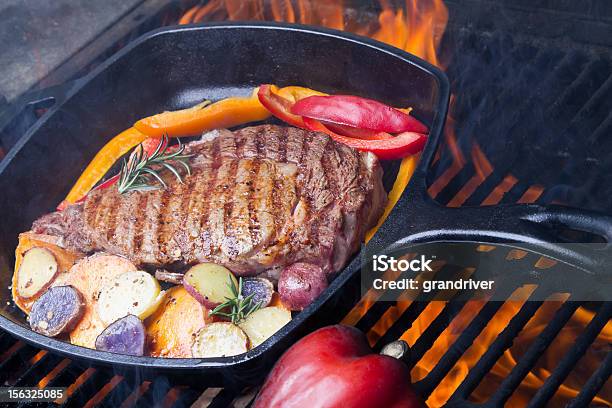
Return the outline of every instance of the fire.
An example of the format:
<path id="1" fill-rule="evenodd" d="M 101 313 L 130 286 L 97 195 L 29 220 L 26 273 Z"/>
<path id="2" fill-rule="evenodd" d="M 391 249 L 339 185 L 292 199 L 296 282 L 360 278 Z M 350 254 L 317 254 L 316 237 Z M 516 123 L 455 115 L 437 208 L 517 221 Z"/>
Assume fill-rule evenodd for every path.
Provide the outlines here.
<path id="1" fill-rule="evenodd" d="M 414 54 L 436 65 L 445 67 L 437 52 L 448 21 L 448 11 L 442 0 L 407 0 L 400 8 L 397 1 L 379 0 L 381 11 L 375 18 L 365 22 L 346 12 L 349 5 L 341 0 L 211 0 L 203 4 L 192 7 L 179 20 L 180 25 L 204 21 L 247 20 L 263 20 L 307 24 L 348 31 L 373 38 Z M 479 359 L 523 306 L 524 301 L 506 301 L 486 325 L 476 340 L 466 351 L 426 401 L 431 408 L 444 405 Z M 506 406 L 526 406 L 556 366 L 560 356 L 566 352 L 593 317 L 593 312 L 579 307 L 569 321 L 508 401 Z M 531 318 L 514 343 L 499 359 L 470 397 L 476 402 L 485 402 L 516 365 L 525 351 L 564 302 L 557 299 L 543 304 Z M 411 374 L 413 381 L 424 379 L 487 302 L 482 300 L 468 302 L 414 367 Z M 608 324 L 554 396 L 551 403 L 558 407 L 577 395 L 587 378 L 593 373 L 609 350 L 609 344 L 612 340 L 612 322 Z M 429 188 L 429 194 L 434 198 L 469 162 L 458 146 L 453 119 L 450 115 L 446 127 L 445 142 L 455 162 Z M 448 204 L 459 207 L 493 171 L 493 167 L 475 140 L 469 155 L 476 170 L 474 175 Z M 401 337 L 412 346 L 446 306 L 445 301 L 432 301 Z M 373 346 L 410 306 L 411 301 L 401 298 L 389 308 L 366 335 Z M 343 320 L 344 324 L 356 324 L 377 300 L 381 294 L 371 290 Z M 519 181 L 509 173 L 481 204 L 493 205 L 501 201 L 502 197 Z M 541 186 L 534 185 L 528 188 L 518 202 L 527 203 L 535 201 L 544 192 Z M 610 390 L 602 390 L 593 402 L 605 405 L 612 401 Z M 523 258 L 525 253 L 515 250 L 508 254 L 508 260 Z M 534 287 L 520 288 L 523 299 Z M 544 268 L 551 264 L 543 259 L 536 267 Z M 451 97 L 451 115 L 454 101 Z M 492 250 L 485 246 L 482 250 Z"/>

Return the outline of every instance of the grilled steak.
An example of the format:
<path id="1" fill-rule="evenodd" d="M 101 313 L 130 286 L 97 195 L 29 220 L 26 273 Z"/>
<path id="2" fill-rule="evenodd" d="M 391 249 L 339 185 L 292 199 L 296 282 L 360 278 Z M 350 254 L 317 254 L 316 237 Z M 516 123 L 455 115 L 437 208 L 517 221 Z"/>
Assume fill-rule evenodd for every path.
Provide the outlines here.
<path id="1" fill-rule="evenodd" d="M 382 213 L 386 200 L 386 194 L 382 185 L 382 170 L 376 157 L 370 153 L 359 152 L 332 140 L 325 135 L 294 128 L 265 125 L 247 128 L 234 132 L 220 130 L 205 134 L 202 139 L 186 145 L 186 152 L 190 153 L 191 176 L 185 176 L 183 184 L 168 177 L 168 188 L 151 191 L 134 191 L 120 195 L 115 187 L 92 191 L 82 204 L 73 205 L 64 211 L 46 215 L 34 222 L 33 231 L 60 237 L 63 247 L 84 252 L 103 251 L 125 256 L 135 263 L 157 266 L 213 262 L 224 265 L 239 275 L 255 274 L 273 268 L 280 268 L 298 261 L 318 264 L 327 273 L 338 271 L 358 248 L 367 230 L 374 225 Z"/>

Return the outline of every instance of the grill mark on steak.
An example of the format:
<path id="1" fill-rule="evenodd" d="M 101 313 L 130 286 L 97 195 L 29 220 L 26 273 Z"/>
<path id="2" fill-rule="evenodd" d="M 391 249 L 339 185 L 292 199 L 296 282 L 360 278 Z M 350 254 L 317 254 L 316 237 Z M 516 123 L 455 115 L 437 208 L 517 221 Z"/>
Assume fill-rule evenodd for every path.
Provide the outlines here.
<path id="1" fill-rule="evenodd" d="M 254 161 L 251 171 L 251 176 L 247 182 L 248 190 L 247 201 L 248 217 L 249 223 L 248 225 L 250 238 L 254 248 L 257 244 L 260 232 L 259 224 L 259 220 L 254 202 L 255 198 L 255 184 L 259 176 L 261 165 L 261 161 Z"/>
<path id="2" fill-rule="evenodd" d="M 315 263 L 329 273 L 340 269 L 354 248 L 358 248 L 365 232 L 381 214 L 386 197 L 382 185 L 381 169 L 373 155 L 359 152 L 334 141 L 327 136 L 298 129 L 273 126 L 257 126 L 233 132 L 220 130 L 207 133 L 199 140 L 185 145 L 186 153 L 193 155 L 190 160 L 192 175 L 186 175 L 182 185 L 168 172 L 161 174 L 168 183 L 168 189 L 118 194 L 116 187 L 91 192 L 83 204 L 73 205 L 61 213 L 49 214 L 36 221 L 33 227 L 38 232 L 58 236 L 67 248 L 85 252 L 104 251 L 125 256 L 135 263 L 163 267 L 175 261 L 185 266 L 198 262 L 215 262 L 226 266 L 238 274 L 253 274 L 301 261 Z M 123 225 L 111 225 L 112 217 Z"/>
<path id="3" fill-rule="evenodd" d="M 279 144 L 279 161 L 281 162 L 285 162 L 287 158 L 288 139 L 289 135 L 288 131 L 289 127 L 283 127 L 281 131 L 282 133 L 281 141 Z"/>
<path id="4" fill-rule="evenodd" d="M 148 205 L 148 199 L 149 195 L 145 194 L 140 194 L 138 200 L 135 217 L 134 229 L 135 229 L 134 239 L 133 243 L 134 251 L 138 252 L 142 250 L 143 242 L 143 225 L 142 221 L 145 215 L 145 210 Z"/>
<path id="5" fill-rule="evenodd" d="M 236 235 L 232 227 L 235 227 L 235 223 L 231 223 L 232 219 L 234 204 L 239 197 L 236 196 L 238 192 L 236 188 L 232 189 L 230 185 L 226 183 L 224 190 L 225 199 L 223 206 L 223 217 L 222 222 L 224 233 L 221 243 L 221 250 L 230 257 L 236 257 L 240 252 L 236 239 Z M 229 179 L 238 182 L 239 167 L 244 167 L 238 165 L 241 163 L 244 165 L 245 162 L 239 162 L 238 160 L 233 160 L 230 162 Z"/>

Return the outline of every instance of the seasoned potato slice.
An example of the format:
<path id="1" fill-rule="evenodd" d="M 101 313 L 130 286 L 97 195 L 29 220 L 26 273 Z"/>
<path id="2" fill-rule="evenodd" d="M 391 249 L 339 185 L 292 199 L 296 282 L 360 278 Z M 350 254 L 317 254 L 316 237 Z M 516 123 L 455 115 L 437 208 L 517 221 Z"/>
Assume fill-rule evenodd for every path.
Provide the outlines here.
<path id="1" fill-rule="evenodd" d="M 274 287 L 271 281 L 265 278 L 255 277 L 257 278 L 243 278 L 242 293 L 243 297 L 252 296 L 251 300 L 253 304 L 259 304 L 260 309 L 267 306 L 271 303 L 274 292 Z"/>
<path id="2" fill-rule="evenodd" d="M 17 290 L 20 296 L 28 299 L 38 295 L 48 288 L 58 273 L 58 264 L 52 252 L 45 248 L 40 247 L 36 247 L 27 251 L 24 255 L 18 272 L 17 285 Z"/>
<path id="3" fill-rule="evenodd" d="M 160 292 L 160 286 L 157 280 L 151 275 L 144 271 L 129 271 L 118 276 L 101 289 L 97 303 L 98 314 L 103 322 L 108 325 L 129 314 L 134 315 L 142 319 L 146 318 L 156 310 L 160 303 L 163 296 Z"/>
<path id="4" fill-rule="evenodd" d="M 156 357 L 165 357 L 186 358 L 191 357 L 191 349 L 196 333 L 210 321 L 207 309 L 188 293 L 183 286 L 176 286 L 167 290 L 160 306 L 155 313 L 148 318 L 145 322 L 147 333 L 147 340 L 149 355 Z"/>
<path id="5" fill-rule="evenodd" d="M 58 273 L 53 279 L 58 280 L 59 276 L 70 269 L 78 259 L 83 257 L 83 254 L 65 250 L 58 245 L 58 238 L 43 234 L 36 234 L 32 232 L 27 232 L 19 234 L 19 242 L 15 252 L 16 262 L 11 287 L 13 300 L 18 307 L 28 314 L 33 303 L 44 291 L 44 290 L 33 296 L 26 299 L 23 295 L 19 293 L 18 286 L 19 271 L 23 262 L 24 255 L 30 250 L 34 248 L 44 248 L 52 253 L 58 265 Z M 52 280 L 51 284 L 56 285 Z"/>
<path id="6" fill-rule="evenodd" d="M 68 272 L 60 274 L 53 285 L 70 285 L 74 287 L 83 295 L 85 302 L 85 311 L 82 319 L 70 333 L 70 339 L 73 344 L 95 349 L 96 337 L 105 329 L 106 325 L 99 317 L 96 305 L 100 290 L 119 275 L 137 269 L 127 258 L 101 253 L 82 259 L 76 263 Z"/>
<path id="7" fill-rule="evenodd" d="M 233 356 L 244 353 L 249 350 L 247 349 L 248 340 L 246 334 L 237 326 L 231 323 L 223 322 L 215 322 L 207 325 L 198 332 L 195 338 L 192 350 L 192 356 L 196 358 L 219 357 Z"/>
<path id="8" fill-rule="evenodd" d="M 32 330 L 50 337 L 54 337 L 62 333 L 67 332 L 73 329 L 83 316 L 85 305 L 83 297 L 76 289 L 71 286 L 57 286 L 48 289 L 33 303 L 31 313 L 28 318 Z"/>
<path id="9" fill-rule="evenodd" d="M 95 349 L 114 353 L 138 356 L 144 355 L 145 340 L 146 336 L 144 325 L 140 319 L 133 315 L 127 315 L 109 325 L 97 338 L 95 344 Z"/>
<path id="10" fill-rule="evenodd" d="M 252 313 L 243 321 L 239 325 L 249 338 L 252 348 L 256 347 L 270 337 L 291 320 L 291 312 L 284 307 L 274 306 L 260 309 Z"/>
<path id="11" fill-rule="evenodd" d="M 220 265 L 209 263 L 204 263 L 193 266 L 186 274 L 183 279 L 183 285 L 188 292 L 201 303 L 211 310 L 233 296 L 230 286 L 230 280 L 238 287 L 238 283 L 234 275 L 226 268 Z"/>

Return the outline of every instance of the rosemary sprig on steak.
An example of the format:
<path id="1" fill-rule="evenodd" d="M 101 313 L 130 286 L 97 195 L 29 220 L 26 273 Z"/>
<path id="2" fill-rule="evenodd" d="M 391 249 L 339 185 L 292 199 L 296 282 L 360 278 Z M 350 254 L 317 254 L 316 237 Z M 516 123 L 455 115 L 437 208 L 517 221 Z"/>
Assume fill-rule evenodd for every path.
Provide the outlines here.
<path id="1" fill-rule="evenodd" d="M 120 173 L 118 186 L 118 190 L 120 194 L 130 191 L 145 191 L 159 189 L 161 184 L 162 188 L 167 188 L 166 184 L 158 172 L 164 168 L 169 171 L 182 183 L 182 177 L 176 166 L 178 163 L 185 168 L 187 174 L 191 174 L 191 170 L 187 160 L 192 156 L 183 154 L 185 147 L 179 140 L 178 148 L 171 152 L 168 137 L 165 133 L 160 140 L 159 144 L 155 150 L 150 156 L 146 154 L 141 143 L 137 148 L 132 156 L 129 160 L 124 159 Z"/>
<path id="2" fill-rule="evenodd" d="M 227 301 L 221 304 L 211 311 L 210 314 L 222 316 L 230 319 L 233 324 L 236 324 L 243 320 L 252 313 L 261 308 L 261 302 L 254 303 L 253 299 L 254 293 L 245 297 L 242 294 L 243 281 L 241 276 L 239 279 L 238 288 L 231 278 L 228 284 L 232 292 L 233 298 L 227 298 L 226 296 Z"/>

